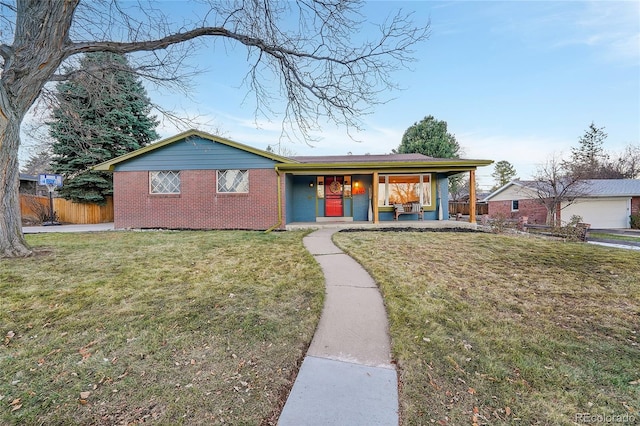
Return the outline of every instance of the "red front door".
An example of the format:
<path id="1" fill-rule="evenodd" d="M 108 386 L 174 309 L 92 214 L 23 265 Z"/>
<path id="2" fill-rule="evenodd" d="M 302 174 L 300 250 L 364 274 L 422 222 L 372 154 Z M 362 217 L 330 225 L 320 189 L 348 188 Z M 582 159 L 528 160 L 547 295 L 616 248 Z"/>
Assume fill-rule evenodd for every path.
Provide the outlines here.
<path id="1" fill-rule="evenodd" d="M 343 217 L 343 176 L 327 176 L 325 179 L 325 217 Z"/>

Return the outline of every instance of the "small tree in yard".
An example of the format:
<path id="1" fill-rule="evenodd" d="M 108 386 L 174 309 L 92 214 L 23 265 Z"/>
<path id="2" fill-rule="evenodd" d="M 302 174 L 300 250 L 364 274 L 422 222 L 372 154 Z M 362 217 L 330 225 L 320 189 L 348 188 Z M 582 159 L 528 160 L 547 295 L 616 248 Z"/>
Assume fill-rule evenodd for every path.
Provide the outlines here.
<path id="1" fill-rule="evenodd" d="M 54 139 L 52 165 L 53 172 L 63 175 L 65 185 L 57 191 L 61 197 L 75 202 L 105 204 L 107 196 L 112 195 L 113 189 L 112 173 L 92 171 L 92 166 L 143 147 L 159 137 L 154 129 L 158 123 L 154 117 L 149 116 L 151 105 L 142 83 L 135 76 L 126 58 L 122 55 L 106 52 L 97 52 L 85 55 L 80 61 L 80 68 L 71 74 L 70 80 L 57 84 L 55 96 L 56 102 L 50 127 L 50 135 Z"/>
<path id="2" fill-rule="evenodd" d="M 395 87 L 391 73 L 413 59 L 410 55 L 412 46 L 429 38 L 429 23 L 414 27 L 409 15 L 398 13 L 381 25 L 378 39 L 362 41 L 363 26 L 368 24 L 360 13 L 363 3 L 356 0 L 240 1 L 200 2 L 195 23 L 163 12 L 164 2 L 137 2 L 61 0 L 53 1 L 29 0 L 0 1 L 0 216 L 0 257 L 26 256 L 32 253 L 22 234 L 18 193 L 18 152 L 20 145 L 20 128 L 25 116 L 49 80 L 62 81 L 69 78 L 62 65 L 76 55 L 98 52 L 125 54 L 139 52 L 135 71 L 158 82 L 180 82 L 181 59 L 188 57 L 195 44 L 188 42 L 204 38 L 223 41 L 225 49 L 246 48 L 248 64 L 245 82 L 248 90 L 255 94 L 256 114 L 274 114 L 273 90 L 284 99 L 283 121 L 293 133 L 298 130 L 305 136 L 316 127 L 319 120 L 327 117 L 349 128 L 357 127 L 370 107 L 385 101 L 378 96 Z M 184 3 L 184 9 L 193 3 Z"/>
<path id="3" fill-rule="evenodd" d="M 562 204 L 565 203 L 565 207 L 572 204 L 576 199 L 585 194 L 588 188 L 586 183 L 579 178 L 581 177 L 566 169 L 563 162 L 553 155 L 542 165 L 538 168 L 530 189 L 533 190 L 538 201 L 546 208 L 547 212 L 546 224 L 550 226 L 559 226 L 558 219 L 559 212 L 563 208 Z"/>

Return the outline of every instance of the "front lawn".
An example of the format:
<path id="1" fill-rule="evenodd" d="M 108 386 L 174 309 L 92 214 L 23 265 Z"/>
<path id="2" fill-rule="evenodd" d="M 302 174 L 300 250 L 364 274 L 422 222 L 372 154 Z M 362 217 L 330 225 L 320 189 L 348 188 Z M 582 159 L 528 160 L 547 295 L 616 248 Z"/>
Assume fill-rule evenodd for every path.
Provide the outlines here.
<path id="1" fill-rule="evenodd" d="M 323 276 L 317 264 L 302 246 L 302 232 L 270 233 L 229 231 L 225 232 L 118 232 L 87 234 L 48 234 L 28 236 L 28 241 L 38 252 L 32 258 L 0 261 L 0 424 L 133 424 L 138 423 L 199 425 L 224 424 L 243 425 L 274 424 L 319 319 L 324 296 Z"/>
<path id="2" fill-rule="evenodd" d="M 401 378 L 400 394 L 402 423 L 406 425 L 431 425 L 519 424 L 564 425 L 586 424 L 601 420 L 630 424 L 640 420 L 640 253 L 579 243 L 566 243 L 529 237 L 471 233 L 409 232 L 353 232 L 335 234 L 335 242 L 364 265 L 381 287 L 389 314 L 393 351 Z"/>

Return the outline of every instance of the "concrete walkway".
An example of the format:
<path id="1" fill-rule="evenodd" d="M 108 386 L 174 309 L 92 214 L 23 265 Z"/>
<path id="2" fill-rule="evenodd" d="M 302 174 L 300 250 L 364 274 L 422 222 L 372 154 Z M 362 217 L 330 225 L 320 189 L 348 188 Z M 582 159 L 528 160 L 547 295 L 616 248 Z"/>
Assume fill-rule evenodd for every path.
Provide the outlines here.
<path id="1" fill-rule="evenodd" d="M 361 266 L 332 243 L 331 237 L 338 229 L 319 229 L 304 238 L 304 245 L 319 263 L 325 276 L 326 296 L 324 308 L 315 334 L 279 420 L 278 426 L 383 425 L 398 425 L 397 373 L 391 362 L 387 317 L 382 298 L 374 281 Z"/>
<path id="2" fill-rule="evenodd" d="M 44 233 L 61 232 L 91 232 L 114 231 L 114 223 L 102 223 L 100 224 L 89 224 L 85 225 L 71 224 L 44 226 L 26 226 L 22 228 L 24 234 Z"/>

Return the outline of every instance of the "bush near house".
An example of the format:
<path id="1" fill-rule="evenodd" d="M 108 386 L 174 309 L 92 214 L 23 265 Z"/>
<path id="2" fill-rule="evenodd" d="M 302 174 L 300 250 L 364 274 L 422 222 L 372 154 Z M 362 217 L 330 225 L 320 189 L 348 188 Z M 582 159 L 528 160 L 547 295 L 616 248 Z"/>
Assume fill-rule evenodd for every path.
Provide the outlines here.
<path id="1" fill-rule="evenodd" d="M 630 217 L 630 225 L 632 229 L 640 229 L 640 213 L 635 213 L 637 214 L 632 214 Z"/>

